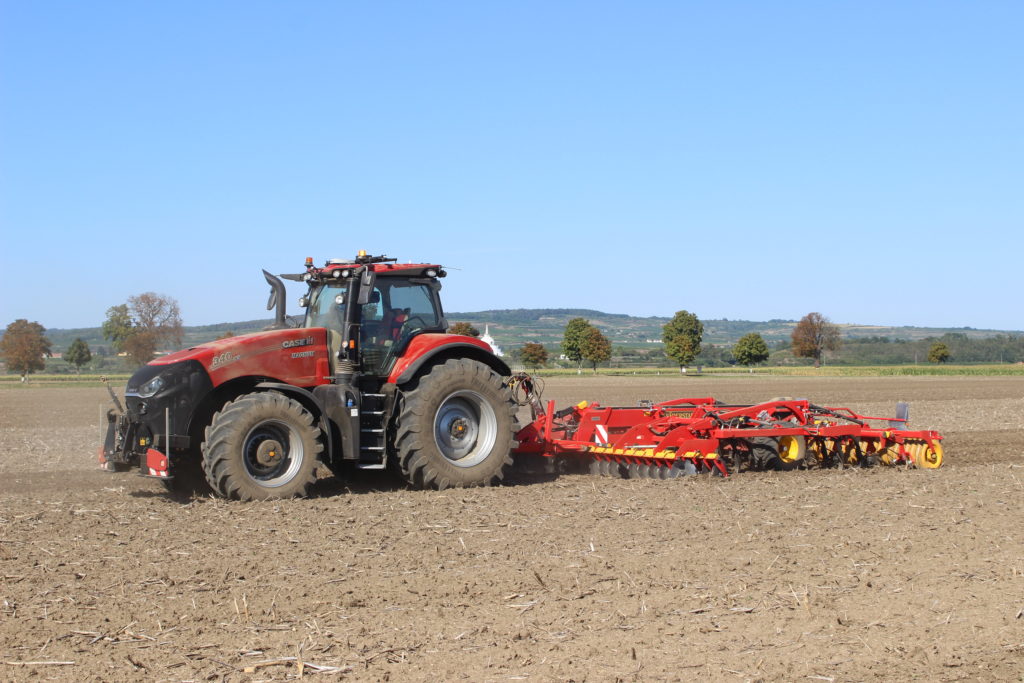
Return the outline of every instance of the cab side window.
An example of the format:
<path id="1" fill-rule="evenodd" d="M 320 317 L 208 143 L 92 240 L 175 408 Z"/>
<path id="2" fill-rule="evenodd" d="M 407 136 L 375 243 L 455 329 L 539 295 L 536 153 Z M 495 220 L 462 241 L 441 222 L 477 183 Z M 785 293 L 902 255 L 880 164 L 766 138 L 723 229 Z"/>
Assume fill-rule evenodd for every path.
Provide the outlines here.
<path id="1" fill-rule="evenodd" d="M 435 327 L 438 325 L 438 313 L 435 309 L 429 288 L 425 285 L 417 284 L 397 284 L 390 289 L 389 307 L 392 311 L 401 310 L 407 318 L 405 324 L 414 326 L 419 329 Z"/>

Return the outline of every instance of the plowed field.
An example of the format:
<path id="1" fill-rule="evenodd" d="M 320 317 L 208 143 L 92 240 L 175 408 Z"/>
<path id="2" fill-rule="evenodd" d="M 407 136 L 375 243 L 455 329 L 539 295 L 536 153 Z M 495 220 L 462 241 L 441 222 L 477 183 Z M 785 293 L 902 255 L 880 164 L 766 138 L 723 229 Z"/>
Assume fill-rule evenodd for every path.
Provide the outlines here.
<path id="1" fill-rule="evenodd" d="M 736 403 L 791 395 L 871 413 L 890 413 L 896 400 L 910 400 L 913 426 L 938 429 L 945 434 L 946 466 L 934 472 L 886 468 L 745 474 L 727 480 L 691 477 L 673 481 L 623 480 L 577 475 L 537 478 L 489 489 L 420 492 L 371 472 L 347 483 L 324 477 L 311 499 L 255 503 L 170 498 L 157 483 L 130 473 L 106 474 L 94 469 L 103 389 L 13 388 L 0 391 L 0 680 L 134 681 L 225 680 L 528 680 L 1021 680 L 1024 659 L 1024 378 L 600 378 L 584 377 L 548 380 L 546 396 L 563 405 L 586 398 L 608 404 L 708 395 Z"/>

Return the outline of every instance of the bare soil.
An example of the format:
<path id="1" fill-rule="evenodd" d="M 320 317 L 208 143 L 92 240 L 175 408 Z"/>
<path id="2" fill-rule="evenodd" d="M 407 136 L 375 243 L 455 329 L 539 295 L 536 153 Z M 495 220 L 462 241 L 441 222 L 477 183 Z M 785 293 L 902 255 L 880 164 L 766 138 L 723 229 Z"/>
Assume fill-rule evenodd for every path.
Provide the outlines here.
<path id="1" fill-rule="evenodd" d="M 94 469 L 103 389 L 11 388 L 0 393 L 0 663 L 0 680 L 134 681 L 225 680 L 510 680 L 1022 680 L 1024 649 L 1024 378 L 599 378 L 549 378 L 546 395 L 562 405 L 586 398 L 608 404 L 706 395 L 737 403 L 792 395 L 875 414 L 890 413 L 896 400 L 910 400 L 913 425 L 945 433 L 946 466 L 936 471 L 892 469 L 746 474 L 726 480 L 701 476 L 672 481 L 620 480 L 579 475 L 525 478 L 507 487 L 439 492 L 415 491 L 373 472 L 347 483 L 324 477 L 311 499 L 255 503 L 172 498 L 153 480 Z"/>

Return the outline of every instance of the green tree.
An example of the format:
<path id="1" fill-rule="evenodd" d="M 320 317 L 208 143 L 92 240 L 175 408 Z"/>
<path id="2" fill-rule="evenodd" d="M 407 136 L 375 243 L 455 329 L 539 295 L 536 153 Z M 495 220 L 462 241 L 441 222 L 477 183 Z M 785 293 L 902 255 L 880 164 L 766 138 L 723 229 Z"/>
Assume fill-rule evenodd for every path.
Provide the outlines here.
<path id="1" fill-rule="evenodd" d="M 448 332 L 452 334 L 462 335 L 474 337 L 480 337 L 480 331 L 468 322 L 456 322 L 450 326 Z"/>
<path id="2" fill-rule="evenodd" d="M 0 341 L 0 355 L 4 358 L 8 370 L 20 374 L 24 383 L 28 374 L 45 369 L 45 362 L 44 357 L 51 355 L 50 342 L 45 336 L 45 328 L 37 322 L 30 322 L 25 319 L 18 319 L 7 326 L 3 337 Z"/>
<path id="3" fill-rule="evenodd" d="M 792 350 L 796 357 L 814 358 L 814 367 L 820 367 L 822 355 L 825 350 L 836 351 L 841 347 L 840 329 L 820 313 L 812 312 L 803 317 L 797 324 L 791 336 L 792 342 Z"/>
<path id="4" fill-rule="evenodd" d="M 563 354 L 571 361 L 576 362 L 578 369 L 581 365 L 584 358 L 582 351 L 582 343 L 584 337 L 592 326 L 588 320 L 581 317 L 570 319 L 565 328 L 563 340 L 561 346 Z"/>
<path id="5" fill-rule="evenodd" d="M 672 320 L 663 326 L 663 341 L 665 345 L 665 353 L 679 364 L 681 369 L 692 362 L 700 352 L 703 333 L 703 325 L 696 315 L 684 310 L 677 311 Z"/>
<path id="6" fill-rule="evenodd" d="M 522 346 L 518 355 L 526 366 L 532 368 L 538 368 L 546 364 L 548 359 L 548 354 L 544 346 L 538 343 L 529 342 Z"/>
<path id="7" fill-rule="evenodd" d="M 107 318 L 102 327 L 104 338 L 110 340 L 119 352 L 125 352 L 136 365 L 143 365 L 149 362 L 158 348 L 162 345 L 174 347 L 180 346 L 183 335 L 183 327 L 178 304 L 173 298 L 151 292 L 129 297 L 127 304 L 110 307 L 107 312 Z"/>
<path id="8" fill-rule="evenodd" d="M 766 361 L 769 357 L 769 350 L 766 343 L 760 334 L 755 332 L 751 332 L 740 338 L 734 346 L 732 350 L 733 355 L 738 363 L 748 367 L 752 365 Z"/>
<path id="9" fill-rule="evenodd" d="M 945 363 L 950 359 L 951 355 L 947 345 L 941 342 L 933 342 L 929 350 L 928 357 L 929 362 L 936 363 Z"/>
<path id="10" fill-rule="evenodd" d="M 63 355 L 65 361 L 75 366 L 76 370 L 76 374 L 80 374 L 81 367 L 89 363 L 92 359 L 92 355 L 88 345 L 85 341 L 80 338 L 76 338 L 69 346 Z"/>
<path id="11" fill-rule="evenodd" d="M 589 326 L 583 335 L 580 345 L 581 358 L 592 364 L 592 370 L 596 373 L 598 363 L 607 362 L 611 357 L 611 342 L 595 327 Z"/>
<path id="12" fill-rule="evenodd" d="M 135 328 L 135 322 L 132 317 L 127 303 L 108 308 L 106 315 L 106 319 L 103 323 L 101 328 L 104 339 L 111 341 L 114 348 L 119 353 L 123 351 L 125 342 L 132 334 Z"/>

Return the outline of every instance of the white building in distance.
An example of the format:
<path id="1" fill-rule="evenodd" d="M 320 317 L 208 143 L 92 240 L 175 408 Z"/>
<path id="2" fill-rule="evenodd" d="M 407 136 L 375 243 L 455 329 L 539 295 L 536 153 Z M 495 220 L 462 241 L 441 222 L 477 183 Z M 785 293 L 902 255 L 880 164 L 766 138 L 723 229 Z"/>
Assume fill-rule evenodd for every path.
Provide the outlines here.
<path id="1" fill-rule="evenodd" d="M 503 352 L 489 333 L 489 325 L 485 325 L 485 329 L 484 334 L 480 337 L 481 341 L 485 342 L 491 347 L 492 351 L 496 356 L 501 357 L 503 356 Z"/>

